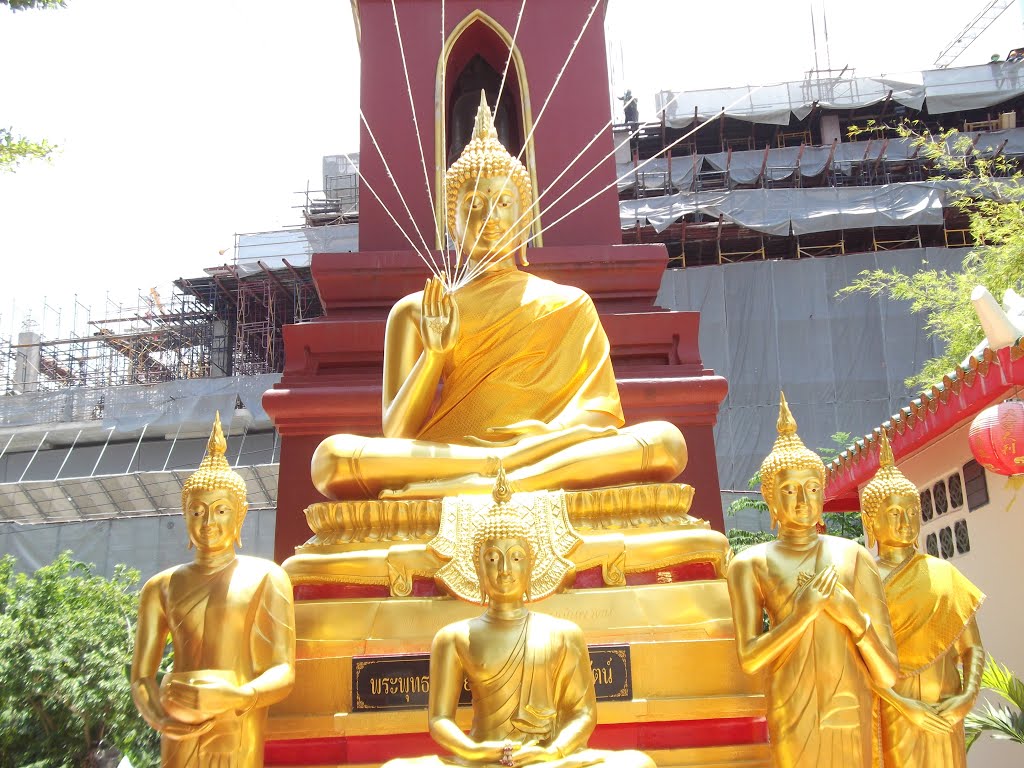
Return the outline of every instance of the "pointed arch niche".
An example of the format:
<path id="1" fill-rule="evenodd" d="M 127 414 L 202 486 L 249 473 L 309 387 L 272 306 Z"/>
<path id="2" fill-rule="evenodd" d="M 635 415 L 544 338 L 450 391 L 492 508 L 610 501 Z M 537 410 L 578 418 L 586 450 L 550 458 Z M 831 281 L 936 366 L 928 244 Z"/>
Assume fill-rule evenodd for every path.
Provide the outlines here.
<path id="1" fill-rule="evenodd" d="M 500 24 L 481 10 L 474 10 L 456 26 L 446 41 L 437 66 L 435 92 L 435 108 L 438 122 L 435 134 L 435 151 L 437 218 L 443 230 L 445 219 L 443 182 L 445 170 L 458 156 L 470 138 L 481 90 L 486 91 L 488 103 L 494 108 L 509 52 L 512 58 L 495 121 L 499 137 L 513 156 L 519 155 L 526 137 L 530 135 L 533 123 L 528 84 L 523 59 L 511 36 Z M 521 157 L 530 175 L 535 205 L 538 193 L 533 136 Z M 535 247 L 543 246 L 539 217 L 532 227 Z"/>

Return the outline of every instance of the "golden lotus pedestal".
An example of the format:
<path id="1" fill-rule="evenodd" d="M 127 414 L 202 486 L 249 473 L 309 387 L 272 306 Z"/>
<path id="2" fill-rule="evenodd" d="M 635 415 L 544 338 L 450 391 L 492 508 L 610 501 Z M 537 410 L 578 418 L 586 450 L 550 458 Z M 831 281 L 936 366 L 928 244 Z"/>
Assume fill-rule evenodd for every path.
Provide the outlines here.
<path id="1" fill-rule="evenodd" d="M 534 608 L 580 625 L 589 645 L 599 701 L 599 724 L 589 743 L 594 748 L 644 750 L 661 766 L 770 767 L 761 682 L 739 670 L 724 571 L 730 551 L 725 537 L 687 514 L 693 493 L 688 485 L 658 484 L 565 493 L 567 516 L 584 541 L 568 556 L 577 564 L 573 584 Z M 391 758 L 437 753 L 437 746 L 427 733 L 428 655 L 433 635 L 444 625 L 479 614 L 479 608 L 442 594 L 430 569 L 437 561 L 427 545 L 438 533 L 442 501 L 327 502 L 309 507 L 305 515 L 315 536 L 284 564 L 295 584 L 297 655 L 295 688 L 287 699 L 271 709 L 267 732 L 267 766 L 376 766 Z M 468 729 L 471 713 L 467 705 L 459 711 L 460 723 Z"/>

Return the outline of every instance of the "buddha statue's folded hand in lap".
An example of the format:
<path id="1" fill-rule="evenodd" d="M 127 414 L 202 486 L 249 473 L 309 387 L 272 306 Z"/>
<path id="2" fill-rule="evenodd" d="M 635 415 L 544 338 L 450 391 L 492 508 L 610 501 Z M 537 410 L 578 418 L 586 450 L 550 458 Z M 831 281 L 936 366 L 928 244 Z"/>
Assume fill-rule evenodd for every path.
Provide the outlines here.
<path id="1" fill-rule="evenodd" d="M 521 766 L 539 764 L 553 768 L 581 768 L 585 766 L 612 766 L 624 768 L 654 768 L 654 762 L 638 751 L 615 752 L 587 748 L 587 741 L 596 724 L 596 697 L 588 650 L 581 629 L 573 623 L 527 610 L 526 601 L 543 598 L 557 587 L 559 578 L 536 578 L 533 565 L 539 559 L 548 564 L 557 559 L 567 571 L 572 565 L 554 554 L 551 540 L 540 534 L 544 527 L 531 519 L 531 509 L 515 505 L 500 469 L 492 506 L 473 519 L 472 545 L 457 549 L 456 559 L 438 573 L 458 597 L 488 606 L 482 616 L 445 626 L 434 636 L 430 656 L 429 732 L 441 748 L 452 755 L 455 764 L 478 766 Z M 461 692 L 467 682 L 472 694 L 473 722 L 468 735 L 459 727 L 455 718 Z M 387 768 L 406 768 L 451 765 L 451 758 L 431 757 L 391 760 Z M 465 578 L 475 568 L 476 577 Z"/>
<path id="2" fill-rule="evenodd" d="M 874 765 L 873 715 L 876 704 L 873 685 L 888 687 L 895 681 L 897 668 L 895 648 L 878 570 L 869 552 L 854 541 L 818 534 L 815 526 L 821 521 L 825 467 L 819 457 L 805 447 L 796 433 L 796 424 L 783 397 L 780 404 L 779 437 L 761 467 L 762 494 L 779 529 L 778 540 L 747 548 L 734 558 L 727 574 L 740 666 L 748 673 L 764 672 L 771 748 L 777 768 L 867 768 Z M 768 615 L 769 629 L 763 629 L 763 612 Z"/>
<path id="3" fill-rule="evenodd" d="M 295 651 L 294 613 L 291 583 L 282 568 L 269 560 L 235 555 L 247 509 L 246 489 L 243 477 L 232 471 L 225 457 L 226 445 L 218 415 L 200 468 L 186 480 L 182 490 L 183 509 L 190 545 L 196 548 L 195 562 L 159 572 L 143 586 L 131 676 L 133 700 L 146 722 L 161 733 L 161 765 L 171 768 L 258 768 L 263 765 L 263 742 L 267 708 L 287 696 L 294 681 Z M 173 669 L 157 684 L 157 674 L 169 634 L 174 652 Z"/>
<path id="4" fill-rule="evenodd" d="M 883 431 L 880 444 L 880 469 L 861 492 L 862 515 L 868 546 L 878 545 L 878 563 L 891 616 L 899 660 L 899 678 L 891 689 L 881 689 L 882 743 L 886 768 L 967 768 L 963 719 L 971 709 L 979 692 L 985 657 L 975 615 L 985 596 L 949 562 L 916 551 L 921 525 L 921 501 L 916 487 L 895 467 L 887 436 Z"/>
<path id="5" fill-rule="evenodd" d="M 321 442 L 312 459 L 312 479 L 318 490 L 332 500 L 389 497 L 428 498 L 489 491 L 500 461 L 516 490 L 573 489 L 673 480 L 686 464 L 686 445 L 680 432 L 672 423 L 652 422 L 625 427 L 606 336 L 589 295 L 578 289 L 544 280 L 517 269 L 514 254 L 525 248 L 526 222 L 532 204 L 530 174 L 498 141 L 486 103 L 481 103 L 473 139 L 446 174 L 447 220 L 460 260 L 475 277 L 458 287 L 436 278 L 428 280 L 424 291 L 400 299 L 389 315 L 385 335 L 383 391 L 383 439 L 337 434 Z"/>

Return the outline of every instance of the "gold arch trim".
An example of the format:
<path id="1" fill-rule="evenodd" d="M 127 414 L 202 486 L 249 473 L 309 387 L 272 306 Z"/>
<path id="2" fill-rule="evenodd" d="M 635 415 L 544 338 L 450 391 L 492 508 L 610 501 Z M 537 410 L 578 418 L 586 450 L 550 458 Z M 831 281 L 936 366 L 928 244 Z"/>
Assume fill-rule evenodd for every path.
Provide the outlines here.
<path id="1" fill-rule="evenodd" d="M 444 184 L 444 174 L 446 170 L 445 139 L 447 132 L 447 112 L 442 84 L 442 76 L 446 71 L 450 52 L 464 32 L 475 23 L 480 22 L 490 28 L 508 47 L 517 73 L 522 110 L 524 137 L 529 136 L 526 146 L 525 159 L 532 186 L 533 206 L 531 210 L 536 212 L 532 229 L 535 247 L 543 247 L 542 229 L 537 198 L 539 192 L 534 148 L 533 121 L 528 81 L 523 57 L 508 31 L 494 19 L 482 10 L 476 9 L 466 16 L 453 30 L 446 40 L 438 61 L 435 79 L 435 107 L 436 119 L 435 142 L 435 211 L 436 223 L 435 232 L 446 232 Z M 436 242 L 437 249 L 443 247 L 443 242 Z"/>

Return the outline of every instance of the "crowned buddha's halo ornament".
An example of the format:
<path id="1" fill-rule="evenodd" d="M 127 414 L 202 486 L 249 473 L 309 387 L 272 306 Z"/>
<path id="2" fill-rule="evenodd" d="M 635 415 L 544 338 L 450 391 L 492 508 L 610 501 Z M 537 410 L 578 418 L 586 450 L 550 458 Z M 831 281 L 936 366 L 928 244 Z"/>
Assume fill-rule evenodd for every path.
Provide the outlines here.
<path id="1" fill-rule="evenodd" d="M 990 471 L 1000 475 L 1009 476 L 1024 474 L 1024 401 L 1013 399 L 989 407 L 976 416 L 971 425 L 968 436 L 968 440 L 972 453 L 979 463 Z"/>
<path id="2" fill-rule="evenodd" d="M 427 546 L 446 562 L 437 570 L 435 578 L 453 594 L 466 601 L 481 604 L 484 600 L 479 581 L 474 553 L 482 539 L 525 537 L 532 541 L 534 546 L 531 582 L 527 591 L 531 601 L 541 600 L 557 591 L 576 569 L 568 556 L 582 540 L 569 521 L 564 492 L 535 492 L 514 494 L 503 469 L 500 464 L 491 495 L 468 495 L 444 498 L 438 534 Z"/>

